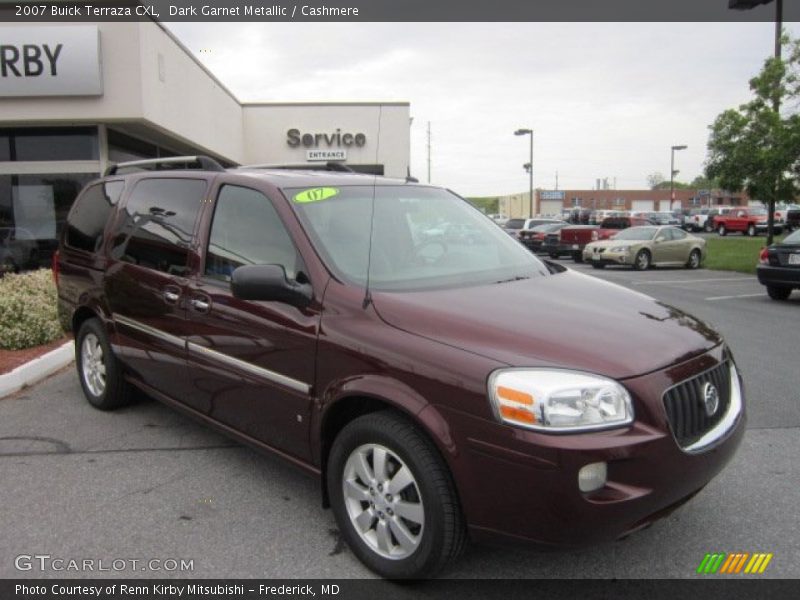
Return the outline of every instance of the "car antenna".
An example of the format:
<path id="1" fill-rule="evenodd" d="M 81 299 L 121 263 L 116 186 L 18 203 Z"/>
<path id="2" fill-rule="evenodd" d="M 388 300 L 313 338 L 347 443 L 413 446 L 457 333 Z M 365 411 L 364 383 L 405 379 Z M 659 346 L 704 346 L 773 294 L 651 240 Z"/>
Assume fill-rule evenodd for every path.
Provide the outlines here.
<path id="1" fill-rule="evenodd" d="M 365 289 L 365 294 L 361 308 L 366 309 L 372 302 L 372 298 L 370 288 L 370 278 L 373 236 L 374 230 L 374 222 L 376 195 L 376 190 L 377 174 L 373 180 L 373 187 L 371 204 L 368 251 L 367 260 L 367 269 Z M 381 125 L 382 115 L 382 105 L 379 105 L 377 136 L 376 147 L 376 164 L 378 163 Z"/>

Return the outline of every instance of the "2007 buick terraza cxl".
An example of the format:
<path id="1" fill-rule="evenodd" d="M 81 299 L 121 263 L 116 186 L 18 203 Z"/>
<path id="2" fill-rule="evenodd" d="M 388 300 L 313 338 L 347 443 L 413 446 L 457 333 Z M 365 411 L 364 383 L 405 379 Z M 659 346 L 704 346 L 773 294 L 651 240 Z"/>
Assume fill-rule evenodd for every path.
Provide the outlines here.
<path id="1" fill-rule="evenodd" d="M 731 458 L 744 432 L 743 386 L 732 357 L 719 335 L 697 319 L 654 299 L 540 260 L 467 203 L 449 191 L 417 183 L 343 172 L 244 168 L 225 170 L 209 160 L 185 158 L 164 166 L 123 165 L 86 187 L 73 206 L 55 263 L 62 320 L 75 333 L 78 375 L 88 401 L 101 410 L 124 405 L 134 386 L 248 444 L 280 455 L 321 478 L 323 496 L 353 552 L 370 568 L 386 577 L 430 576 L 459 554 L 467 540 L 513 539 L 569 547 L 618 538 L 648 524 L 694 496 Z"/>

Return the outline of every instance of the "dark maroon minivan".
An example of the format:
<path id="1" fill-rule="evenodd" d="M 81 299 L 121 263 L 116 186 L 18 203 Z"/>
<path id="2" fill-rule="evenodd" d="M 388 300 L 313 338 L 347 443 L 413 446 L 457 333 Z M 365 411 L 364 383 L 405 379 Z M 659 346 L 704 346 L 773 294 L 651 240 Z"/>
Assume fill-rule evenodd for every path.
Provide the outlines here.
<path id="1" fill-rule="evenodd" d="M 459 554 L 467 540 L 509 539 L 553 546 L 575 546 L 619 538 L 665 515 L 701 490 L 732 458 L 745 430 L 743 385 L 730 352 L 717 332 L 686 313 L 648 297 L 536 258 L 467 202 L 446 189 L 348 172 L 243 168 L 226 170 L 207 158 L 185 157 L 120 165 L 84 189 L 71 210 L 55 263 L 62 322 L 75 333 L 78 375 L 89 403 L 105 411 L 127 403 L 135 387 L 257 448 L 278 454 L 321 479 L 323 502 L 332 506 L 341 532 L 356 555 L 374 571 L 389 578 L 431 576 Z"/>

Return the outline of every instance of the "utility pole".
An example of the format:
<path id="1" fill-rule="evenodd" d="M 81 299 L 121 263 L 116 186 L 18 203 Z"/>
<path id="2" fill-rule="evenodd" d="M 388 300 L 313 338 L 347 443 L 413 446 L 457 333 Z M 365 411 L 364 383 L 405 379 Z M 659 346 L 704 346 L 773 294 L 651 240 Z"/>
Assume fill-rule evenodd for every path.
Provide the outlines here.
<path id="1" fill-rule="evenodd" d="M 557 192 L 558 188 L 558 184 L 559 186 L 558 179 L 558 171 L 556 171 L 555 176 L 555 189 Z"/>

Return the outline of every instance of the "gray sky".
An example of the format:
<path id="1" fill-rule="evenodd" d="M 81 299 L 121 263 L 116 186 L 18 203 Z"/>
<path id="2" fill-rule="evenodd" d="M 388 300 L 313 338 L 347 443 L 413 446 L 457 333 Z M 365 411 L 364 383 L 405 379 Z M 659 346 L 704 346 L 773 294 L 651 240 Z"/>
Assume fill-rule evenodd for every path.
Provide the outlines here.
<path id="1" fill-rule="evenodd" d="M 411 105 L 411 172 L 424 182 L 426 175 L 426 122 L 432 127 L 432 181 L 466 195 L 500 195 L 528 190 L 528 178 L 521 165 L 528 161 L 529 139 L 512 135 L 520 127 L 534 129 L 534 187 L 553 189 L 557 170 L 560 188 L 592 189 L 596 179 L 606 177 L 620 189 L 644 188 L 648 174 L 658 171 L 668 178 L 671 145 L 686 144 L 690 148 L 676 154 L 677 179 L 689 181 L 702 172 L 709 126 L 720 112 L 749 100 L 748 81 L 773 51 L 773 23 L 366 23 L 251 23 L 209 24 L 167 23 L 168 28 L 242 101 L 409 101 Z M 793 37 L 800 35 L 800 23 L 786 24 Z"/>

